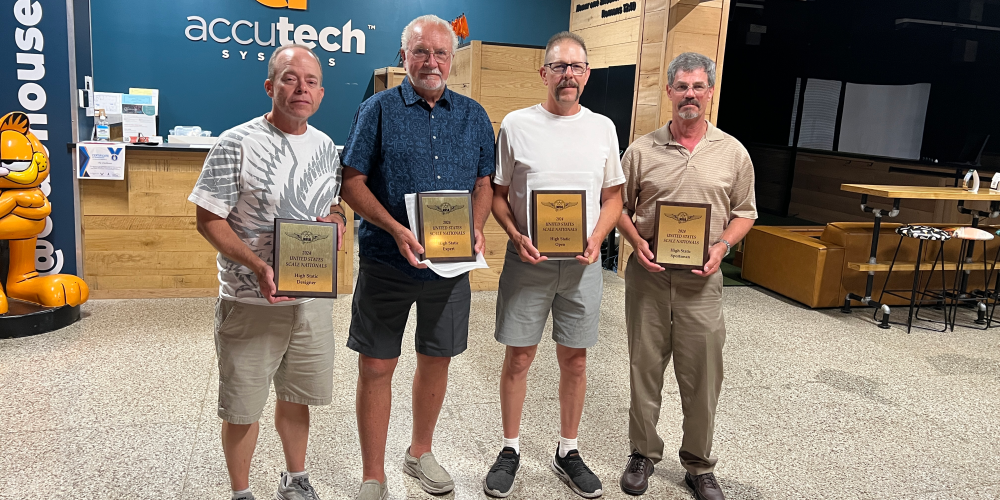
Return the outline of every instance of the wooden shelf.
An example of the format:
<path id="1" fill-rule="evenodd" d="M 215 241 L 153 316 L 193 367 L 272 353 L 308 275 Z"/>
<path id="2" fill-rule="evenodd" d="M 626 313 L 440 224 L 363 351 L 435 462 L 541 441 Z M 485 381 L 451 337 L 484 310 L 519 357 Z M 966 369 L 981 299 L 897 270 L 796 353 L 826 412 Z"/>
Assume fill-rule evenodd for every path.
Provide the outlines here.
<path id="1" fill-rule="evenodd" d="M 850 270 L 865 272 L 873 271 L 876 272 L 887 272 L 890 268 L 890 262 L 879 262 L 875 264 L 871 264 L 867 262 L 849 262 L 847 266 Z M 896 262 L 893 271 L 906 271 L 911 272 L 916 269 L 915 262 Z M 992 267 L 992 263 L 986 266 L 981 262 L 973 262 L 964 264 L 963 270 L 972 270 L 981 271 L 986 267 Z M 943 265 L 944 271 L 956 271 L 959 263 L 946 261 Z M 931 271 L 933 264 L 932 262 L 923 262 L 921 265 L 921 271 Z M 940 263 L 933 269 L 936 271 L 942 269 L 942 264 Z"/>

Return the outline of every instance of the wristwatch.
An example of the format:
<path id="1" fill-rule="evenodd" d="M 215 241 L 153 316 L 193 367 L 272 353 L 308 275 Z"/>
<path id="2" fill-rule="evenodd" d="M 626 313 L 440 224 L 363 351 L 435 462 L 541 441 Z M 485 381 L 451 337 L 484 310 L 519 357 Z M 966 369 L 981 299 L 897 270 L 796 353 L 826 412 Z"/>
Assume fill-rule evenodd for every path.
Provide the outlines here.
<path id="1" fill-rule="evenodd" d="M 718 243 L 720 242 L 725 244 L 727 247 L 727 249 L 723 257 L 724 257 L 728 256 L 731 250 L 731 245 L 728 241 L 724 239 L 720 239 Z"/>

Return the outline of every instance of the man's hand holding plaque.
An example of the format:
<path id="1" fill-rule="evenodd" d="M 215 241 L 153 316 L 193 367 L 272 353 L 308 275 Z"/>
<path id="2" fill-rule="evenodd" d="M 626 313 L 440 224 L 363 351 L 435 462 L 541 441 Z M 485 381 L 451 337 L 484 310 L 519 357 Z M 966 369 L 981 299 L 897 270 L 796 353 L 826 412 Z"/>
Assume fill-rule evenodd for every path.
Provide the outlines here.
<path id="1" fill-rule="evenodd" d="M 423 253 L 418 256 L 418 260 L 428 260 L 434 263 L 445 262 L 474 262 L 476 258 L 476 246 L 471 193 L 440 193 L 417 193 L 417 222 L 419 243 L 423 248 Z"/>
<path id="2" fill-rule="evenodd" d="M 303 221 L 287 219 L 275 219 L 274 246 L 274 284 L 277 288 L 273 296 L 290 297 L 335 298 L 337 291 L 337 254 L 341 232 L 339 223 L 322 221 Z"/>
<path id="3" fill-rule="evenodd" d="M 709 239 L 711 218 L 711 204 L 703 204 L 657 201 L 656 206 L 656 220 L 654 228 L 653 253 L 654 257 L 653 262 L 667 268 L 698 270 L 705 272 L 705 266 L 709 261 Z"/>
<path id="4" fill-rule="evenodd" d="M 550 257 L 577 257 L 584 254 L 588 245 L 588 236 L 586 217 L 586 190 L 533 190 L 531 196 L 531 242 L 541 256 Z M 584 259 L 593 258 L 592 254 Z"/>

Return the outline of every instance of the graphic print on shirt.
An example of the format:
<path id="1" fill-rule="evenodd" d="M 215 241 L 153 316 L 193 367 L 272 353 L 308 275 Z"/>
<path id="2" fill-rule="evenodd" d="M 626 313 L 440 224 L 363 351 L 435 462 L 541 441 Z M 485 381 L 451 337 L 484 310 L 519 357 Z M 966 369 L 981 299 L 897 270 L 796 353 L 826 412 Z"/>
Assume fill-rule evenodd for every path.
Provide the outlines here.
<path id="1" fill-rule="evenodd" d="M 300 152 L 304 149 L 313 148 L 311 157 L 304 162 L 300 160 L 288 139 L 262 118 L 230 130 L 223 135 L 218 146 L 210 157 L 195 189 L 220 201 L 223 206 L 232 207 L 228 217 L 229 224 L 240 238 L 260 258 L 272 266 L 274 218 L 313 220 L 330 212 L 329 208 L 337 194 L 340 176 L 338 170 L 339 162 L 334 144 L 328 140 L 298 148 Z M 218 258 L 227 294 L 236 297 L 262 297 L 255 274 L 243 265 L 220 254 Z"/>

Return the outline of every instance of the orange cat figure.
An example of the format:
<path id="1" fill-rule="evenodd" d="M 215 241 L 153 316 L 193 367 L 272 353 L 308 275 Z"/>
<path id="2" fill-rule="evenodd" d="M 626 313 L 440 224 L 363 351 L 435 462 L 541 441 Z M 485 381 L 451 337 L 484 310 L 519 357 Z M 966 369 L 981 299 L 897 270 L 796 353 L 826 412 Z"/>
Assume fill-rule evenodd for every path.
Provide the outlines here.
<path id="1" fill-rule="evenodd" d="M 80 305 L 88 299 L 89 289 L 84 280 L 76 276 L 63 274 L 46 276 L 40 276 L 35 269 L 35 252 L 37 237 L 45 228 L 45 219 L 51 212 L 51 205 L 40 187 L 50 171 L 48 158 L 42 145 L 29 129 L 29 121 L 26 114 L 19 112 L 5 114 L 0 121 L 0 240 L 9 240 L 10 255 L 6 287 L 0 287 L 0 315 L 8 312 L 8 297 L 52 307 Z"/>

